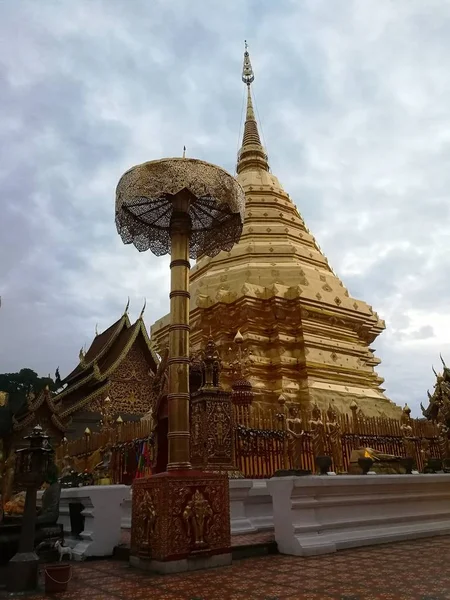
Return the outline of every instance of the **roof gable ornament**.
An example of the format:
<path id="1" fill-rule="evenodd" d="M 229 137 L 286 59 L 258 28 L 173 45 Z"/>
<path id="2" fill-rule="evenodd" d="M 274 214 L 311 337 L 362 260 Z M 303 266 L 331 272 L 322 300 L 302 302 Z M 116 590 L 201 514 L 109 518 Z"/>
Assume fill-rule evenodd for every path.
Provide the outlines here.
<path id="1" fill-rule="evenodd" d="M 86 363 L 85 362 L 85 353 L 83 348 L 81 348 L 79 354 L 79 361 L 81 366 L 84 367 Z"/>
<path id="2" fill-rule="evenodd" d="M 101 378 L 101 373 L 98 365 L 96 361 L 94 361 L 93 368 L 93 375 L 96 380 L 100 380 Z"/>
<path id="3" fill-rule="evenodd" d="M 143 319 L 143 317 L 146 307 L 146 298 L 144 298 L 144 304 L 140 314 L 139 319 Z"/>

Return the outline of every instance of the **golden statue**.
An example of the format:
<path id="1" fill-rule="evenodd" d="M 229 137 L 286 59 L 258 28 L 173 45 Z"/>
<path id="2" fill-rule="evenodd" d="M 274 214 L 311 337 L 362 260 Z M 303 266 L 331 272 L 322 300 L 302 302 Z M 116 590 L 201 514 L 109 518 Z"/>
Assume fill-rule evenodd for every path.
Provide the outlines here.
<path id="1" fill-rule="evenodd" d="M 361 448 L 355 449 L 351 452 L 349 472 L 351 474 L 358 474 L 361 472 L 361 468 L 358 464 L 358 458 L 371 458 L 373 462 L 371 469 L 373 471 L 380 474 L 400 474 L 405 473 L 401 463 L 401 457 L 381 452 L 375 449 L 368 447 Z"/>
<path id="2" fill-rule="evenodd" d="M 333 461 L 334 467 L 336 473 L 340 473 L 344 472 L 342 450 L 341 431 L 337 416 L 336 410 L 330 403 L 327 413 L 327 419 L 326 430 Z"/>
<path id="3" fill-rule="evenodd" d="M 318 406 L 315 403 L 312 410 L 312 418 L 309 422 L 312 435 L 312 439 L 314 458 L 316 458 L 320 456 L 324 456 L 325 452 L 325 427 L 321 416 L 321 412 Z"/>
<path id="4" fill-rule="evenodd" d="M 438 432 L 438 443 L 440 454 L 442 460 L 449 458 L 449 438 L 448 440 L 449 429 L 443 419 L 440 419 L 437 424 Z"/>
<path id="5" fill-rule="evenodd" d="M 400 428 L 402 436 L 403 445 L 405 449 L 406 457 L 413 458 L 415 461 L 416 454 L 416 450 L 415 441 L 413 437 L 413 429 L 411 425 L 411 418 L 410 416 L 411 410 L 406 403 L 402 411 Z"/>
<path id="6" fill-rule="evenodd" d="M 298 416 L 299 412 L 299 407 L 296 405 L 290 405 L 288 409 L 288 415 L 285 420 L 285 426 L 288 437 L 288 444 L 289 454 L 291 458 L 292 469 L 302 469 L 301 460 L 303 449 L 303 441 L 305 433 L 301 426 L 302 425 L 301 420 Z"/>
<path id="7" fill-rule="evenodd" d="M 365 447 L 367 448 L 362 449 L 364 453 L 364 457 L 371 458 L 374 462 L 389 461 L 399 461 L 400 457 L 393 455 L 381 452 L 375 449 L 369 447 Z"/>
<path id="8" fill-rule="evenodd" d="M 430 442 L 428 439 L 424 438 L 421 441 L 421 448 L 420 452 L 422 456 L 422 459 L 424 467 L 426 466 L 428 462 L 431 457 L 431 451 Z"/>
<path id="9" fill-rule="evenodd" d="M 95 465 L 93 470 L 96 481 L 98 485 L 111 485 L 111 473 L 110 471 L 112 455 L 112 449 L 110 444 L 107 444 L 106 447 L 100 449 L 102 460 Z"/>

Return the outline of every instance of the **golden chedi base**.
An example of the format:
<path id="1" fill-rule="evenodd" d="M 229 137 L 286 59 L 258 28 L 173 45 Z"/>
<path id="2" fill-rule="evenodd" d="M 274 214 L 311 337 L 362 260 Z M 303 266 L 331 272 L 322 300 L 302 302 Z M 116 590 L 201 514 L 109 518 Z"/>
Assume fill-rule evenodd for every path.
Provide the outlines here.
<path id="1" fill-rule="evenodd" d="M 230 525 L 229 482 L 226 474 L 212 473 L 193 471 L 171 471 L 136 480 L 133 484 L 130 562 L 132 566 L 160 573 L 172 573 L 226 565 L 231 564 L 231 538 Z"/>

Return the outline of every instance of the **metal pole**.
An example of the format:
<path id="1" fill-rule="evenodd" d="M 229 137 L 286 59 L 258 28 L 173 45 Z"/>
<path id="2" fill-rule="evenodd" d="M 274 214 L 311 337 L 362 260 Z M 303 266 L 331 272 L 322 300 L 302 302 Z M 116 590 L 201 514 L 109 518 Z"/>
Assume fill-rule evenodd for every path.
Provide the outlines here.
<path id="1" fill-rule="evenodd" d="M 173 210 L 170 227 L 171 235 L 171 280 L 170 303 L 169 356 L 168 360 L 169 376 L 168 415 L 168 463 L 167 470 L 186 470 L 191 469 L 190 455 L 189 396 L 189 307 L 190 303 L 189 284 L 189 247 L 191 224 L 188 212 L 190 203 L 190 194 L 185 190 L 173 197 Z"/>
<path id="2" fill-rule="evenodd" d="M 18 553 L 30 553 L 34 552 L 35 527 L 36 521 L 36 511 L 37 487 L 27 487 L 26 493 L 24 510 L 19 545 Z"/>

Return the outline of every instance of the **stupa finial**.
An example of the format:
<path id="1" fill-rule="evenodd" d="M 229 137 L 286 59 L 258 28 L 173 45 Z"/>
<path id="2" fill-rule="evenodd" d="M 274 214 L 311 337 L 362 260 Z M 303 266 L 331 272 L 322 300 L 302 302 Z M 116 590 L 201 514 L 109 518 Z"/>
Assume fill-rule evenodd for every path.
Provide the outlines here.
<path id="1" fill-rule="evenodd" d="M 245 41 L 245 46 L 242 76 L 242 81 L 247 85 L 247 100 L 246 117 L 243 137 L 241 149 L 238 157 L 237 172 L 238 174 L 245 170 L 251 170 L 260 169 L 268 172 L 269 168 L 266 154 L 262 145 L 255 116 L 253 105 L 251 90 L 251 84 L 255 78 L 249 54 L 247 41 Z"/>
<path id="2" fill-rule="evenodd" d="M 245 45 L 244 58 L 242 76 L 242 80 L 248 87 L 254 80 L 254 75 L 248 50 L 248 45 L 245 39 Z"/>

